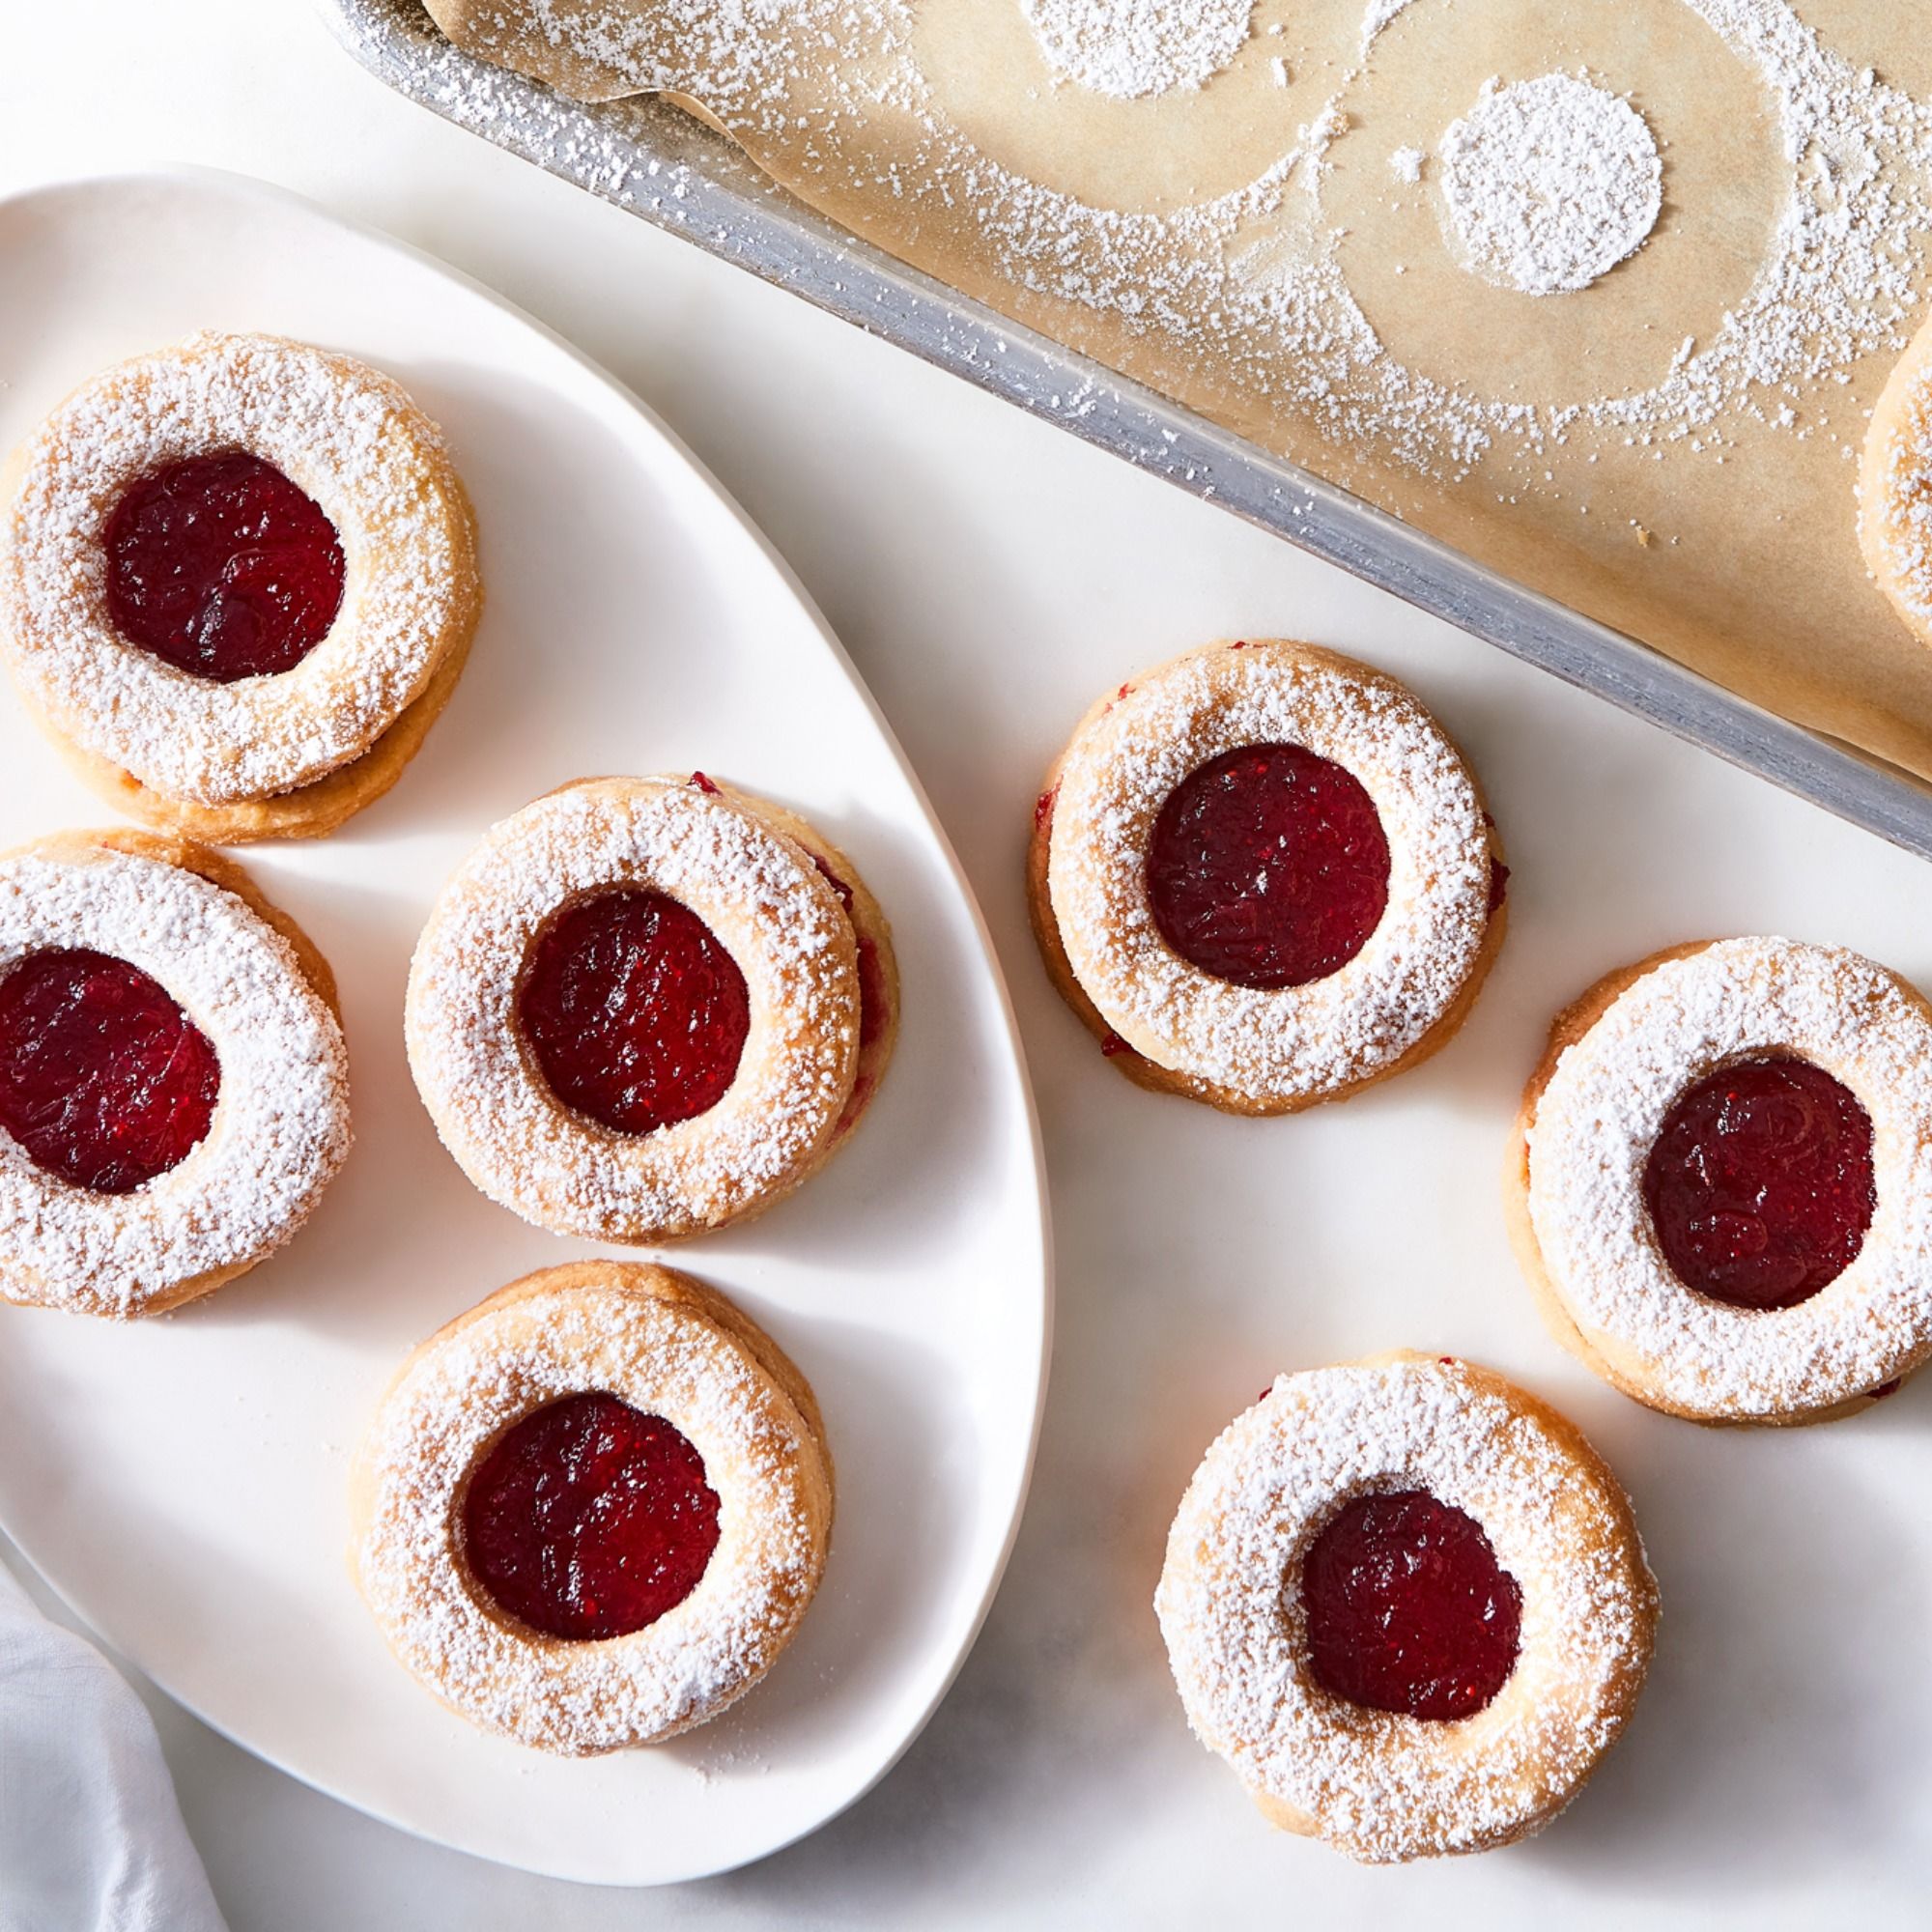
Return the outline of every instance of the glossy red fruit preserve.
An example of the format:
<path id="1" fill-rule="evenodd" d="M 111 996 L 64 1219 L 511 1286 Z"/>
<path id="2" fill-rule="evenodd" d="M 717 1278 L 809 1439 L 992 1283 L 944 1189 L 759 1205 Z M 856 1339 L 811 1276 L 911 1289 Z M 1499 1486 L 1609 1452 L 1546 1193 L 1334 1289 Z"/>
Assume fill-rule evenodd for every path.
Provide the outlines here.
<path id="1" fill-rule="evenodd" d="M 855 928 L 857 970 L 861 996 L 860 1047 L 872 1045 L 884 1030 L 887 1018 L 884 974 L 876 942 Z M 832 869 L 823 857 L 813 854 L 813 865 L 838 895 L 849 919 L 855 903 L 854 890 Z"/>
<path id="2" fill-rule="evenodd" d="M 1301 1581 L 1312 1673 L 1330 1693 L 1364 1707 L 1449 1721 L 1472 1716 L 1492 1701 L 1514 1670 L 1520 1644 L 1521 1592 L 1515 1578 L 1499 1567 L 1486 1531 L 1467 1514 L 1420 1490 L 1354 1498 L 1320 1534 L 1304 1558 Z"/>
<path id="3" fill-rule="evenodd" d="M 108 1194 L 128 1194 L 179 1164 L 207 1135 L 219 1093 L 220 1073 L 214 1047 L 155 979 L 128 962 L 92 950 L 63 949 L 30 955 L 0 978 L 0 1124 L 39 1167 L 75 1186 Z"/>
<path id="4" fill-rule="evenodd" d="M 1643 1187 L 1652 1222 L 1670 1268 L 1690 1289 L 1732 1305 L 1756 1311 L 1791 1307 L 1819 1293 L 1857 1258 L 1876 1208 L 1872 1123 L 1859 1100 L 1828 1071 L 1801 1059 L 1776 1055 L 1732 1065 L 1696 1083 L 1676 1100 L 1647 1159 Z"/>
<path id="5" fill-rule="evenodd" d="M 219 683 L 289 671 L 321 642 L 334 621 L 342 597 L 346 566 L 337 532 L 319 506 L 276 468 L 248 452 L 234 451 L 173 462 L 140 478 L 121 497 L 104 528 L 107 604 L 112 624 L 123 638 L 190 673 Z"/>
<path id="6" fill-rule="evenodd" d="M 1296 745 L 1270 744 L 1239 748 L 1209 760 L 1183 780 L 1166 799 L 1156 820 L 1149 851 L 1147 884 L 1155 923 L 1169 947 L 1206 973 L 1242 986 L 1274 990 L 1325 978 L 1353 958 L 1374 931 L 1387 904 L 1390 850 L 1373 801 L 1352 773 Z"/>
<path id="7" fill-rule="evenodd" d="M 685 1600 L 700 1581 L 719 1540 L 719 1498 L 706 1483 L 704 1461 L 690 1440 L 670 1423 L 604 1393 L 582 1393 L 555 1401 L 516 1424 L 482 1460 L 468 1482 L 462 1504 L 463 1548 L 470 1573 L 499 1606 L 537 1632 L 567 1639 L 606 1639 L 645 1628 Z"/>
<path id="8" fill-rule="evenodd" d="M 698 916 L 679 901 L 646 889 L 624 888 L 597 894 L 566 908 L 546 925 L 533 947 L 519 997 L 519 1021 L 545 1078 L 560 1101 L 617 1132 L 639 1134 L 702 1114 L 722 1100 L 735 1077 L 749 1029 L 749 993 L 738 964 Z"/>

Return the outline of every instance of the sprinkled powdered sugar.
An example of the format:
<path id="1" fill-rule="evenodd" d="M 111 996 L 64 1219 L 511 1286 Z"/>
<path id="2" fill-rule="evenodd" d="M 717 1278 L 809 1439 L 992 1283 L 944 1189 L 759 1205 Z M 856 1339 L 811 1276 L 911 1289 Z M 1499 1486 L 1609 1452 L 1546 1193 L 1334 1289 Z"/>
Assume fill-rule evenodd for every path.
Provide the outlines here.
<path id="1" fill-rule="evenodd" d="M 802 185 L 885 205 L 910 237 L 924 213 L 945 230 L 968 208 L 990 271 L 1020 295 L 1104 317 L 1218 394 L 1235 393 L 1350 452 L 1363 450 L 1445 481 L 1484 469 L 1500 492 L 1548 492 L 1551 445 L 1641 446 L 1682 462 L 1719 461 L 1743 421 L 1807 436 L 1830 432 L 1846 370 L 1868 354 L 1897 345 L 1919 300 L 1916 237 L 1932 227 L 1932 105 L 1922 105 L 1825 47 L 1783 0 L 1683 0 L 1768 92 L 1790 173 L 1754 283 L 1653 383 L 1627 392 L 1519 401 L 1424 374 L 1390 351 L 1350 286 L 1326 192 L 1329 150 L 1349 133 L 1384 36 L 1418 0 L 1366 0 L 1358 63 L 1247 185 L 1170 213 L 1143 214 L 1096 206 L 1034 179 L 980 148 L 948 119 L 941 85 L 922 71 L 909 0 L 665 0 L 645 11 L 533 0 L 462 6 L 464 43 L 515 62 L 533 46 L 586 62 L 585 84 L 614 72 L 641 91 L 691 91 L 755 147 L 782 153 Z M 572 172 L 599 163 L 599 191 L 674 219 L 686 185 L 679 168 L 628 169 L 621 147 L 588 157 L 575 118 L 474 80 L 377 20 L 422 95 L 478 130 L 551 145 Z M 885 115 L 893 135 L 877 156 L 853 137 Z"/>
<path id="2" fill-rule="evenodd" d="M 659 1739 L 714 1716 L 759 1679 L 789 1638 L 817 1587 L 831 1508 L 822 1457 L 796 1408 L 728 1334 L 689 1308 L 606 1288 L 546 1290 L 485 1311 L 419 1354 L 385 1401 L 363 1453 L 370 1480 L 369 1514 L 357 1548 L 358 1581 L 401 1662 L 468 1717 L 532 1746 L 575 1755 L 607 1751 Z M 458 1556 L 454 1520 L 460 1487 L 485 1449 L 518 1420 L 560 1397 L 586 1391 L 609 1393 L 670 1422 L 696 1447 L 720 1502 L 720 1541 L 695 1591 L 657 1622 L 619 1639 L 574 1642 L 530 1634 L 486 1605 Z"/>
<path id="3" fill-rule="evenodd" d="M 1151 673 L 1082 728 L 1065 755 L 1055 804 L 1049 874 L 1054 915 L 1076 978 L 1113 1029 L 1151 1060 L 1252 1096 L 1321 1095 L 1392 1066 L 1448 1012 L 1476 964 L 1488 925 L 1492 851 L 1482 808 L 1466 767 L 1421 705 L 1393 682 L 1360 668 L 1260 644 L 1199 653 Z M 1391 850 L 1388 909 L 1361 952 L 1329 977 L 1282 990 L 1255 990 L 1211 977 L 1179 956 L 1161 939 L 1146 895 L 1147 854 L 1153 823 L 1168 795 L 1188 774 L 1225 751 L 1257 743 L 1296 743 L 1350 771 L 1373 799 Z"/>
<path id="4" fill-rule="evenodd" d="M 63 402 L 30 440 L 0 573 L 0 610 L 11 668 L 34 701 L 82 746 L 168 796 L 213 805 L 278 794 L 311 782 L 364 753 L 423 690 L 472 603 L 468 513 L 438 432 L 392 381 L 347 358 L 279 338 L 204 334 L 108 370 Z M 272 464 L 319 503 L 341 538 L 347 572 L 340 613 L 325 639 L 289 672 L 222 685 L 192 675 L 121 639 L 107 616 L 103 526 L 128 485 L 154 469 L 190 456 L 244 448 Z"/>
<path id="5" fill-rule="evenodd" d="M 194 1278 L 254 1264 L 281 1245 L 306 1218 L 347 1154 L 351 1140 L 346 1048 L 333 1015 L 307 983 L 291 946 L 236 895 L 186 870 L 147 858 L 109 853 L 86 862 L 26 851 L 0 863 L 0 974 L 36 952 L 88 948 L 127 960 L 158 980 L 215 1047 L 221 1075 L 217 1107 L 207 1138 L 177 1166 L 130 1195 L 107 1196 L 77 1188 L 39 1169 L 11 1138 L 0 1132 L 0 1264 L 12 1293 L 92 1314 L 133 1317 Z"/>
<path id="6" fill-rule="evenodd" d="M 1176 1516 L 1155 1605 L 1174 1673 L 1195 1733 L 1258 1793 L 1310 1818 L 1321 1837 L 1367 1862 L 1484 1849 L 1541 1827 L 1568 1801 L 1622 1729 L 1648 1664 L 1657 1593 L 1615 1482 L 1498 1378 L 1461 1363 L 1408 1357 L 1285 1376 L 1210 1446 Z M 1354 1706 L 1324 1691 L 1311 1679 L 1298 1580 L 1303 1553 L 1339 1508 L 1356 1495 L 1419 1489 L 1475 1518 L 1522 1593 L 1520 1649 L 1514 1672 L 1492 1703 L 1469 1719 L 1444 1724 Z"/>
<path id="7" fill-rule="evenodd" d="M 458 869 L 431 916 L 412 963 L 408 1003 L 411 1066 L 447 1147 L 482 1192 L 538 1224 L 604 1239 L 671 1238 L 723 1223 L 786 1187 L 808 1169 L 836 1129 L 855 1081 L 860 1005 L 853 929 L 833 888 L 798 849 L 724 797 L 673 779 L 588 781 L 539 800 L 493 829 Z M 529 1061 L 514 1008 L 528 946 L 548 919 L 572 897 L 622 883 L 650 887 L 689 904 L 723 942 L 744 974 L 751 999 L 751 1024 L 734 1085 L 711 1111 L 642 1136 L 621 1136 L 561 1107 Z"/>
<path id="8" fill-rule="evenodd" d="M 1500 285 L 1538 297 L 1585 288 L 1643 245 L 1662 211 L 1662 164 L 1649 128 L 1628 101 L 1579 77 L 1553 73 L 1505 88 L 1491 79 L 1471 112 L 1448 128 L 1439 146 L 1444 205 L 1452 227 L 1475 270 Z"/>
<path id="9" fill-rule="evenodd" d="M 1528 1129 L 1530 1218 L 1550 1282 L 1586 1339 L 1613 1349 L 1675 1406 L 1705 1415 L 1760 1415 L 1815 1409 L 1850 1399 L 1908 1372 L 1932 1352 L 1932 1017 L 1888 970 L 1848 952 L 1768 937 L 1730 940 L 1656 967 L 1620 995 L 1582 1038 L 1563 1051 Z M 1687 1087 L 1732 1061 L 1782 1050 L 1815 1063 L 1849 1088 L 1873 1121 L 1877 1208 L 1858 1258 L 1821 1293 L 1790 1309 L 1747 1312 L 1696 1295 L 1674 1277 L 1658 1244 L 1641 1193 L 1645 1162 L 1672 1104 Z"/>
<path id="10" fill-rule="evenodd" d="M 1361 30 L 1360 49 L 1365 60 L 1383 29 L 1410 4 L 1410 0 L 1367 0 Z"/>
<path id="11" fill-rule="evenodd" d="M 1903 345 L 1903 329 L 1920 303 L 1914 237 L 1932 228 L 1932 111 L 1826 48 L 1782 0 L 1684 0 L 1771 94 L 1791 179 L 1754 282 L 1707 336 L 1688 340 L 1666 373 L 1634 391 L 1536 402 L 1495 400 L 1406 368 L 1384 347 L 1348 284 L 1322 215 L 1323 156 L 1319 147 L 1296 173 L 1315 247 L 1250 251 L 1245 259 L 1280 304 L 1292 356 L 1307 373 L 1292 373 L 1282 402 L 1309 414 L 1341 444 L 1379 444 L 1398 460 L 1437 476 L 1460 477 L 1480 467 L 1501 470 L 1512 490 L 1547 488 L 1549 448 L 1577 439 L 1602 445 L 1605 436 L 1682 458 L 1722 461 L 1733 423 L 1747 421 L 1808 436 L 1828 428 L 1847 369 L 1870 353 Z M 1364 19 L 1364 66 L 1381 35 L 1417 0 L 1374 0 Z M 1363 74 L 1345 79 L 1334 100 L 1344 113 Z"/>
<path id="12" fill-rule="evenodd" d="M 1249 37 L 1255 0 L 1020 0 L 1051 65 L 1062 75 L 1094 91 L 1127 99 L 1200 87 L 1230 61 Z"/>

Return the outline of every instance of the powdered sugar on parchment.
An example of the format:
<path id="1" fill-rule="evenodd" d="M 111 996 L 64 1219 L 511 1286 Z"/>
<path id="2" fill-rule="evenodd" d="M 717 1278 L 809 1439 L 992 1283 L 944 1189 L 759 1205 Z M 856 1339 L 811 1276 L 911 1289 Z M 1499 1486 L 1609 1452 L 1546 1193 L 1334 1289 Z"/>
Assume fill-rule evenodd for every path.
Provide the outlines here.
<path id="1" fill-rule="evenodd" d="M 1126 99 L 1200 87 L 1228 64 L 1249 37 L 1254 0 L 1020 0 L 1049 63 L 1062 76 L 1095 91 Z"/>
<path id="2" fill-rule="evenodd" d="M 1542 297 L 1585 288 L 1643 246 L 1662 210 L 1662 162 L 1648 126 L 1628 101 L 1576 75 L 1553 73 L 1503 88 L 1492 79 L 1469 113 L 1450 126 L 1439 144 L 1443 198 L 1448 219 L 1473 270 L 1495 284 Z"/>
<path id="3" fill-rule="evenodd" d="M 1422 0 L 1373 0 L 1363 8 L 1360 61 L 1326 95 L 1283 116 L 1281 151 L 1245 186 L 1165 213 L 1109 210 L 1043 183 L 972 140 L 947 116 L 941 85 L 923 71 L 908 0 L 665 1 L 650 15 L 594 4 L 563 14 L 549 0 L 505 0 L 470 18 L 469 44 L 513 60 L 520 31 L 579 52 L 647 89 L 691 87 L 752 143 L 783 151 L 803 185 L 886 208 L 907 233 L 925 215 L 951 226 L 965 208 L 989 270 L 1026 302 L 1106 320 L 1153 360 L 1333 445 L 1449 481 L 1482 470 L 1501 491 L 1541 490 L 1554 445 L 1634 446 L 1677 462 L 1716 462 L 1744 422 L 1801 437 L 1842 433 L 1840 382 L 1861 357 L 1901 344 L 1920 302 L 1919 239 L 1932 230 L 1932 111 L 1825 47 L 1783 0 L 1684 0 L 1764 92 L 1776 118 L 1789 182 L 1755 277 L 1716 326 L 1690 337 L 1644 387 L 1518 400 L 1412 367 L 1390 350 L 1350 279 L 1326 188 L 1394 31 L 1453 33 L 1453 8 L 1435 3 L 1428 25 L 1412 15 Z M 579 126 L 437 71 L 427 54 L 416 90 L 486 131 L 556 151 L 560 161 L 582 160 Z M 631 179 L 615 148 L 603 191 L 674 219 L 683 190 L 675 169 L 647 168 Z M 850 136 L 886 113 L 896 134 L 880 155 Z M 1658 125 L 1653 137 L 1663 146 L 1689 131 Z M 1435 144 L 1443 129 L 1417 128 L 1407 138 Z"/>

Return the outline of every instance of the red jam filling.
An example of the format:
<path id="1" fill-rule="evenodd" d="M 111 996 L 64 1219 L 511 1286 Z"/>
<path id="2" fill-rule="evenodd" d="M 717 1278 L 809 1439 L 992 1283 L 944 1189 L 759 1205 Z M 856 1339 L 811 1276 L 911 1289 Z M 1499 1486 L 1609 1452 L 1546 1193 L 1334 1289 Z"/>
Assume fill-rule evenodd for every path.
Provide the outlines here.
<path id="1" fill-rule="evenodd" d="M 545 1079 L 562 1103 L 619 1133 L 639 1134 L 705 1113 L 722 1099 L 735 1078 L 750 1024 L 749 993 L 739 966 L 699 917 L 677 900 L 646 889 L 623 888 L 600 893 L 567 907 L 549 922 L 534 943 L 518 1001 L 520 1023 Z"/>
<path id="2" fill-rule="evenodd" d="M 179 1164 L 207 1135 L 219 1093 L 220 1072 L 215 1048 L 156 980 L 128 962 L 90 950 L 57 950 L 30 955 L 0 979 L 0 1124 L 40 1168 L 77 1187 L 107 1194 L 128 1194 Z"/>
<path id="3" fill-rule="evenodd" d="M 860 1044 L 862 1049 L 874 1043 L 884 1029 L 887 1017 L 884 977 L 876 943 L 855 927 L 857 968 L 861 996 Z M 850 919 L 854 904 L 853 889 L 836 874 L 821 856 L 813 855 L 814 866 L 836 892 Z"/>
<path id="4" fill-rule="evenodd" d="M 1311 1669 L 1329 1693 L 1361 1706 L 1434 1720 L 1464 1719 L 1488 1706 L 1510 1677 L 1519 1654 L 1522 1593 L 1515 1578 L 1499 1567 L 1486 1531 L 1467 1514 L 1420 1490 L 1354 1498 L 1319 1535 L 1304 1559 L 1301 1581 Z"/>
<path id="5" fill-rule="evenodd" d="M 1499 857 L 1492 856 L 1491 861 L 1490 883 L 1487 906 L 1487 915 L 1492 919 L 1505 903 L 1511 869 Z M 1495 822 L 1491 814 L 1486 811 L 1481 815 L 1485 829 L 1493 833 Z"/>
<path id="6" fill-rule="evenodd" d="M 707 1485 L 704 1462 L 693 1443 L 670 1423 L 604 1393 L 582 1393 L 554 1402 L 516 1424 L 482 1460 L 469 1481 L 462 1503 L 463 1548 L 471 1575 L 500 1607 L 535 1631 L 564 1639 L 596 1640 L 621 1636 L 656 1622 L 689 1596 L 702 1577 L 719 1541 L 719 1497 Z"/>
<path id="7" fill-rule="evenodd" d="M 316 502 L 273 466 L 242 450 L 172 462 L 137 480 L 117 502 L 105 527 L 106 593 L 110 620 L 122 638 L 191 674 L 219 683 L 289 671 L 322 641 L 335 619 L 344 586 L 344 558 L 337 532 Z"/>
<path id="8" fill-rule="evenodd" d="M 1170 948 L 1206 973 L 1242 986 L 1270 990 L 1302 984 L 1334 974 L 1359 952 L 1382 918 L 1391 869 L 1388 843 L 1372 799 L 1353 774 L 1297 745 L 1268 744 L 1243 747 L 1217 756 L 1191 773 L 1166 799 L 1155 822 L 1147 867 L 1148 892 L 1156 925 Z"/>
<path id="9" fill-rule="evenodd" d="M 1646 1162 L 1643 1193 L 1663 1255 L 1680 1281 L 1699 1294 L 1755 1311 L 1789 1308 L 1821 1292 L 1857 1258 L 1875 1210 L 1872 1123 L 1853 1094 L 1824 1069 L 1800 1059 L 1778 1056 L 1736 1064 L 1694 1084 L 1673 1105 Z"/>

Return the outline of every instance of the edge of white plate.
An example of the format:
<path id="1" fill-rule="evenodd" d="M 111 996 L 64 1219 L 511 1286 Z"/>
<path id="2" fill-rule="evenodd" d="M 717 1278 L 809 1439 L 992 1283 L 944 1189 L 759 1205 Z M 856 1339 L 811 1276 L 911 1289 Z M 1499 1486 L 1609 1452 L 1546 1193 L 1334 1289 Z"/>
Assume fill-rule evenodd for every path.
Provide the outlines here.
<path id="1" fill-rule="evenodd" d="M 700 1871 L 648 1882 L 600 1881 L 550 1870 L 539 1875 L 611 1889 L 642 1889 L 723 1875 L 775 1855 L 825 1828 L 876 1789 L 919 1738 L 950 1691 L 978 1641 L 1006 1574 L 1023 1519 L 1039 1442 L 1051 1362 L 1054 1321 L 1054 1252 L 1048 1184 L 1038 1115 L 1010 992 L 982 910 L 920 779 L 865 681 L 802 582 L 757 525 L 689 446 L 639 396 L 554 329 L 468 272 L 372 224 L 346 216 L 298 192 L 258 178 L 194 163 L 167 161 L 147 167 L 55 179 L 0 193 L 0 213 L 42 197 L 111 191 L 116 185 L 171 183 L 289 211 L 349 233 L 373 247 L 392 252 L 450 281 L 535 332 L 642 420 L 734 521 L 805 614 L 820 644 L 860 697 L 915 798 L 968 915 L 997 999 L 1015 1070 L 1027 1128 L 1037 1205 L 1041 1288 L 1038 1354 L 1033 1413 L 1004 1541 L 963 1641 L 930 1697 L 869 1778 L 816 1821 L 746 1857 Z M 465 1856 L 507 1863 L 393 1819 L 214 1721 L 172 1683 L 122 1659 L 184 1709 L 251 1756 L 376 1822 Z M 69 1598 L 9 1537 L 8 1545 L 78 1621 L 99 1635 L 84 1606 Z"/>

